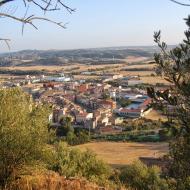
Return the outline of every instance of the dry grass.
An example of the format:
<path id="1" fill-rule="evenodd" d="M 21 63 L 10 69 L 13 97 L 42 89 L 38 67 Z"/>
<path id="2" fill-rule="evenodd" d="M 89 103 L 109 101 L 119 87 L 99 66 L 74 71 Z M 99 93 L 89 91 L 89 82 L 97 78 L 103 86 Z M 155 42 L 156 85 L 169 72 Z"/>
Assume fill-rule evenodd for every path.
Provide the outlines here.
<path id="1" fill-rule="evenodd" d="M 67 178 L 63 176 L 61 176 L 57 173 L 51 171 L 47 171 L 45 172 L 33 173 L 29 175 L 21 175 L 16 181 L 11 184 L 5 189 L 10 190 L 16 190 L 20 189 L 25 190 L 71 190 L 100 190 L 101 188 L 96 185 L 97 184 L 92 183 L 81 177 L 79 178 Z"/>
<path id="2" fill-rule="evenodd" d="M 93 142 L 95 143 L 90 143 L 82 145 L 76 146 L 78 148 L 84 151 L 84 150 L 88 149 L 94 151 L 100 159 L 102 159 L 106 162 L 114 166 L 123 165 L 129 164 L 136 160 L 140 157 L 159 157 L 165 155 L 168 151 L 168 143 L 126 143 L 118 142 L 120 143 L 114 142 Z"/>
<path id="3" fill-rule="evenodd" d="M 55 65 L 57 66 L 45 66 L 47 65 L 41 66 L 42 65 L 38 66 L 25 66 L 21 67 L 23 66 L 9 67 L 1 67 L 2 69 L 19 70 L 42 70 L 44 69 L 48 71 L 52 71 L 57 70 L 57 71 L 62 70 L 70 69 L 78 67 L 80 67 L 80 68 L 76 70 L 79 71 L 87 71 L 89 69 L 104 68 L 108 67 L 112 66 L 111 67 L 121 66 L 124 64 L 109 64 L 93 65 L 88 65 L 75 63 L 71 63 L 73 64 L 69 64 L 60 66 Z"/>
<path id="4" fill-rule="evenodd" d="M 150 58 L 144 57 L 138 57 L 132 56 L 128 56 L 125 60 L 126 62 L 130 63 L 139 62 L 146 61 Z"/>
<path id="5" fill-rule="evenodd" d="M 120 74 L 123 74 L 123 76 L 138 76 L 136 75 L 143 76 L 149 76 L 153 73 L 154 75 L 154 72 L 152 71 L 120 71 Z"/>
<path id="6" fill-rule="evenodd" d="M 116 67 L 121 67 L 124 65 L 122 64 L 113 64 L 115 65 L 111 64 L 107 64 L 95 65 L 89 65 L 79 64 L 81 65 L 78 64 L 74 66 L 80 66 L 80 69 L 77 71 L 88 71 L 88 69 L 101 69 L 105 68 L 105 70 L 108 69 L 108 70 L 112 68 L 109 67 L 115 68 Z"/>
<path id="7" fill-rule="evenodd" d="M 78 72 L 82 72 L 87 71 L 90 69 L 104 69 L 104 72 L 109 73 L 113 73 L 117 74 L 118 73 L 123 74 L 123 76 L 130 76 L 139 75 L 144 83 L 153 84 L 160 83 L 167 84 L 169 83 L 162 78 L 157 76 L 151 76 L 151 74 L 155 74 L 154 71 L 121 71 L 121 69 L 126 68 L 133 69 L 131 68 L 138 69 L 145 68 L 149 68 L 151 69 L 155 67 L 155 64 L 147 64 L 146 59 L 147 61 L 147 58 L 141 57 L 133 57 L 129 56 L 126 60 L 126 64 L 113 64 L 93 65 L 88 65 L 76 63 L 59 66 L 35 66 L 15 67 L 2 67 L 2 69 L 19 70 L 24 70 L 22 71 L 31 70 L 35 70 L 39 71 L 44 70 L 51 72 L 56 72 L 54 71 L 63 72 L 67 72 L 65 71 L 71 72 L 75 71 Z M 83 75 L 74 76 L 77 78 L 75 79 L 96 79 L 100 77 L 89 75 L 91 76 Z M 133 63 L 134 62 L 142 62 L 143 60 L 145 64 L 127 66 L 127 62 Z"/>
<path id="8" fill-rule="evenodd" d="M 75 75 L 74 78 L 77 79 L 85 79 L 83 80 L 90 79 L 99 79 L 100 77 L 99 76 L 91 75 Z"/>
<path id="9" fill-rule="evenodd" d="M 65 67 L 62 66 L 27 66 L 23 67 L 0 67 L 3 69 L 16 70 L 20 70 L 24 71 L 29 70 L 33 70 L 40 71 L 44 69 L 48 71 L 61 70 Z"/>
<path id="10" fill-rule="evenodd" d="M 125 67 L 129 69 L 134 69 L 147 68 L 154 69 L 156 66 L 156 64 L 146 64 L 140 65 L 142 64 L 138 65 L 139 64 L 135 65 L 130 65 Z"/>
<path id="11" fill-rule="evenodd" d="M 141 76 L 141 79 L 143 82 L 144 83 L 155 85 L 157 83 L 162 83 L 166 85 L 167 85 L 171 84 L 163 78 L 162 78 L 158 76 L 145 76 L 141 75 L 143 76 L 139 75 Z"/>
<path id="12" fill-rule="evenodd" d="M 166 121 L 167 119 L 167 117 L 163 115 L 158 111 L 154 110 L 153 109 L 150 113 L 145 116 L 146 119 L 157 120 L 161 119 L 159 120 L 163 121 Z"/>

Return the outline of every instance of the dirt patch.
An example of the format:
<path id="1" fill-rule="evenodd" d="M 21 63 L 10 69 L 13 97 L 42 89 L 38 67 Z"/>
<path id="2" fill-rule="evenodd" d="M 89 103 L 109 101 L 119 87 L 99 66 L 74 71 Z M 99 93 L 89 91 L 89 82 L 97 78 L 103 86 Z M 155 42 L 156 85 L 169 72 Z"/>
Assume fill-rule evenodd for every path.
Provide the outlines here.
<path id="1" fill-rule="evenodd" d="M 83 151 L 88 149 L 94 151 L 100 159 L 102 159 L 106 162 L 112 165 L 124 165 L 129 164 L 136 160 L 140 157 L 152 157 L 157 158 L 166 154 L 167 154 L 168 150 L 168 143 L 126 143 L 118 142 L 120 143 L 114 142 L 93 142 L 95 143 L 90 143 L 82 145 L 76 146 L 78 148 Z"/>

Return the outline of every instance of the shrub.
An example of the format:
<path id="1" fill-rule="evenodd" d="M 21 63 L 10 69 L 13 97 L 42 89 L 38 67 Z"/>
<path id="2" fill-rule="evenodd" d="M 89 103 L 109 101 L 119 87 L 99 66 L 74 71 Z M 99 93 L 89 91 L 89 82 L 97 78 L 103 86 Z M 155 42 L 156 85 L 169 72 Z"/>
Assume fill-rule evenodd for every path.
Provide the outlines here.
<path id="1" fill-rule="evenodd" d="M 19 170 L 23 168 L 24 165 L 32 163 L 38 161 L 42 161 L 44 156 L 46 144 L 48 141 L 48 111 L 47 106 L 36 106 L 32 101 L 29 96 L 16 87 L 12 89 L 0 90 L 0 185 L 5 186 L 10 180 L 14 180 L 17 175 Z"/>
<path id="2" fill-rule="evenodd" d="M 57 136 L 67 136 L 68 131 L 69 132 L 73 132 L 74 130 L 71 124 L 71 118 L 69 117 L 62 117 L 60 121 L 61 126 L 58 127 L 56 132 L 57 134 Z"/>
<path id="3" fill-rule="evenodd" d="M 170 139 L 171 138 L 171 134 L 169 130 L 167 129 L 161 129 L 163 130 L 159 130 L 159 136 L 161 141 L 165 141 Z"/>
<path id="4" fill-rule="evenodd" d="M 102 185 L 109 182 L 108 181 L 108 180 L 111 174 L 111 168 L 101 160 L 97 159 L 96 155 L 92 152 L 88 150 L 84 152 L 79 151 L 78 149 L 74 149 L 70 148 L 64 143 L 62 142 L 57 145 L 56 148 L 57 155 L 56 156 L 56 163 L 53 167 L 54 170 L 62 175 L 64 175 L 67 177 L 84 177 L 89 180 L 93 182 L 95 182 Z"/>
<path id="5" fill-rule="evenodd" d="M 147 167 L 146 165 L 139 161 L 137 161 L 121 170 L 120 177 L 121 182 L 123 182 L 127 188 L 130 188 L 138 190 L 168 190 L 169 188 L 167 183 L 166 180 L 162 179 L 160 176 L 161 173 L 159 168 L 155 166 L 151 167 Z"/>
<path id="6" fill-rule="evenodd" d="M 76 127 L 74 131 L 69 131 L 67 134 L 65 139 L 68 144 L 71 145 L 77 145 L 86 143 L 90 141 L 90 137 L 87 131 L 82 129 L 77 128 Z"/>

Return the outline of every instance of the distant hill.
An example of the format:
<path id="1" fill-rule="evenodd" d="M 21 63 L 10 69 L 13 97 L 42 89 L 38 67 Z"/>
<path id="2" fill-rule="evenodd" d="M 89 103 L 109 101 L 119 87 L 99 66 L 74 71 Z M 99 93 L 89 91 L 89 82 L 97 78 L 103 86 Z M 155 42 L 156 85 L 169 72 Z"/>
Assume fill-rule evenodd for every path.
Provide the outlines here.
<path id="1" fill-rule="evenodd" d="M 115 60 L 118 62 L 116 63 L 120 62 L 130 56 L 139 57 L 145 57 L 149 58 L 153 57 L 153 54 L 159 50 L 154 46 L 140 46 L 138 47 L 118 47 L 98 48 L 86 49 L 64 50 L 25 50 L 16 52 L 0 54 L 0 66 L 23 66 L 46 65 L 60 65 L 72 63 L 74 62 L 81 63 L 91 64 L 99 62 L 102 63 L 111 63 Z"/>

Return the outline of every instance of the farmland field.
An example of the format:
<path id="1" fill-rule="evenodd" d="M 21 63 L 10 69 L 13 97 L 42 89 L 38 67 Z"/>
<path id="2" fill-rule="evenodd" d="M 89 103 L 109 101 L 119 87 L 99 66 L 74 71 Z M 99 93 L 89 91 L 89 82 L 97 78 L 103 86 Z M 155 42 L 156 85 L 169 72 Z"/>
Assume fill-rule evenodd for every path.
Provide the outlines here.
<path id="1" fill-rule="evenodd" d="M 87 149 L 91 150 L 97 154 L 98 158 L 102 159 L 106 162 L 114 166 L 117 166 L 129 164 L 136 160 L 140 157 L 154 157 L 156 158 L 165 155 L 168 151 L 168 143 L 134 143 L 118 142 L 120 143 L 114 142 L 92 142 L 94 143 L 89 143 L 82 145 L 75 146 L 78 148 L 83 151 Z"/>
<path id="2" fill-rule="evenodd" d="M 159 120 L 163 121 L 167 121 L 167 117 L 162 114 L 158 111 L 154 110 L 152 110 L 149 114 L 145 116 L 146 119 L 157 120 L 161 119 Z"/>
<path id="3" fill-rule="evenodd" d="M 100 77 L 96 75 L 96 74 L 100 74 L 103 72 L 109 74 L 119 74 L 117 73 L 123 74 L 124 77 L 138 75 L 143 82 L 144 83 L 155 85 L 157 83 L 167 84 L 169 83 L 162 78 L 155 75 L 154 70 L 155 64 L 149 64 L 146 57 L 138 57 L 130 56 L 125 59 L 124 58 L 124 63 L 108 64 L 92 65 L 76 63 L 59 65 L 37 65 L 37 64 L 32 66 L 28 65 L 23 66 L 21 65 L 19 66 L 1 67 L 1 69 L 15 70 L 20 71 L 37 71 L 56 72 L 60 72 L 69 73 L 76 72 L 78 73 L 74 75 L 75 79 L 96 79 L 100 78 Z M 79 72 L 84 72 L 87 71 L 93 71 L 95 74 L 91 75 L 85 75 L 84 74 Z M 1 78 L 6 78 L 2 76 Z"/>
<path id="4" fill-rule="evenodd" d="M 93 65 L 88 65 L 82 64 L 75 63 L 71 64 L 67 64 L 60 66 L 54 65 L 56 66 L 51 65 L 50 67 L 49 65 L 45 66 L 47 65 L 41 66 L 42 65 L 38 66 L 39 65 L 33 66 L 23 66 L 7 67 L 1 67 L 2 69 L 19 70 L 42 70 L 44 69 L 48 71 L 53 71 L 55 70 L 60 71 L 64 70 L 71 69 L 78 67 L 77 70 L 80 71 L 87 71 L 89 69 L 105 68 L 108 67 L 117 67 L 115 66 L 121 67 L 124 65 L 122 64 L 109 64 Z"/>

